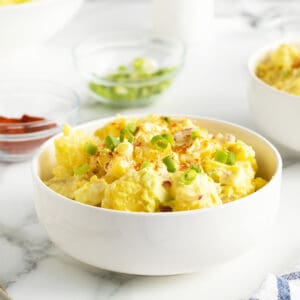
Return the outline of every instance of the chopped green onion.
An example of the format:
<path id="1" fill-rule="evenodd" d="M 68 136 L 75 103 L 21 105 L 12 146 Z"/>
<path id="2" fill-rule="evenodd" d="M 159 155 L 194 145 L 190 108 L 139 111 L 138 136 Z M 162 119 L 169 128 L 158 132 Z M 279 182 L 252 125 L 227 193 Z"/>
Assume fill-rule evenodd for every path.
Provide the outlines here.
<path id="1" fill-rule="evenodd" d="M 189 185 L 190 184 L 196 179 L 197 173 L 195 170 L 191 169 L 190 169 L 186 171 L 182 174 L 182 175 L 180 179 L 181 179 L 181 180 L 185 185 Z"/>
<path id="2" fill-rule="evenodd" d="M 228 156 L 228 152 L 223 150 L 217 150 L 215 156 L 215 160 L 221 163 L 226 163 L 227 161 Z"/>
<path id="3" fill-rule="evenodd" d="M 120 142 L 124 142 L 125 135 L 126 133 L 126 129 L 124 128 L 120 130 L 120 139 L 119 137 L 120 141 Z"/>
<path id="4" fill-rule="evenodd" d="M 127 124 L 126 128 L 130 133 L 135 134 L 137 130 L 137 128 L 136 124 L 132 123 L 128 123 L 130 124 Z"/>
<path id="5" fill-rule="evenodd" d="M 93 155 L 97 153 L 97 146 L 92 143 L 87 142 L 86 144 L 85 142 L 84 149 L 88 154 Z"/>
<path id="6" fill-rule="evenodd" d="M 143 162 L 141 165 L 141 169 L 148 168 L 152 166 L 152 163 L 148 162 Z"/>
<path id="7" fill-rule="evenodd" d="M 149 59 L 141 57 L 136 57 L 132 62 L 132 66 L 135 71 L 142 72 L 147 72 L 149 68 L 150 69 L 154 69 L 153 68 L 152 62 Z"/>
<path id="8" fill-rule="evenodd" d="M 236 157 L 234 153 L 230 151 L 224 150 L 217 150 L 215 156 L 215 160 L 221 163 L 227 164 L 230 165 L 234 165 L 236 161 Z"/>
<path id="9" fill-rule="evenodd" d="M 133 141 L 133 134 L 129 132 L 128 135 L 127 140 L 128 138 L 128 142 L 132 143 Z"/>
<path id="10" fill-rule="evenodd" d="M 105 139 L 105 142 L 108 149 L 110 149 L 110 151 L 114 151 L 115 147 L 118 146 L 119 142 L 120 143 L 118 139 L 112 136 L 108 135 Z"/>
<path id="11" fill-rule="evenodd" d="M 90 90 L 98 97 L 117 102 L 122 102 L 126 103 L 127 101 L 132 102 L 153 97 L 161 93 L 170 86 L 174 78 L 177 67 L 166 67 L 158 68 L 156 62 L 151 59 L 144 57 L 137 57 L 132 62 L 127 65 L 122 64 L 111 73 L 104 75 L 105 78 L 114 82 L 114 84 L 109 84 L 107 85 L 94 82 L 90 82 L 89 85 Z M 169 74 L 168 78 L 157 80 L 157 83 L 147 83 L 147 79 L 156 79 L 168 74 Z M 129 84 L 136 81 L 146 82 L 143 84 L 133 85 Z"/>
<path id="12" fill-rule="evenodd" d="M 196 171 L 197 173 L 201 173 L 202 171 L 202 170 L 199 166 L 192 164 L 191 167 L 191 169 Z"/>
<path id="13" fill-rule="evenodd" d="M 227 164 L 230 165 L 234 165 L 236 161 L 236 158 L 235 153 L 234 153 L 230 151 L 228 153 Z"/>
<path id="14" fill-rule="evenodd" d="M 90 168 L 88 164 L 83 164 L 79 166 L 74 168 L 74 175 L 78 175 L 76 176 L 82 175 L 88 172 Z"/>
<path id="15" fill-rule="evenodd" d="M 191 137 L 193 140 L 197 138 L 200 138 L 201 136 L 199 131 L 197 130 L 193 130 L 191 133 Z"/>
<path id="16" fill-rule="evenodd" d="M 175 142 L 174 141 L 173 135 L 172 135 L 169 133 L 164 133 L 166 134 L 162 134 L 162 137 L 166 139 L 171 145 L 174 145 Z"/>
<path id="17" fill-rule="evenodd" d="M 165 133 L 165 134 L 153 136 L 151 140 L 151 144 L 155 146 L 155 147 L 159 149 L 163 149 L 167 148 L 168 144 L 174 145 L 174 139 L 172 135 L 168 133 Z"/>
<path id="18" fill-rule="evenodd" d="M 128 142 L 132 143 L 133 141 L 133 134 L 130 132 L 125 128 L 123 128 L 122 130 L 121 128 L 120 135 L 120 142 L 124 142 L 125 136 L 126 134 L 127 136 L 127 138 Z"/>
<path id="19" fill-rule="evenodd" d="M 168 123 L 171 121 L 171 118 L 167 116 L 166 116 L 162 118 L 164 119 L 163 120 Z"/>
<path id="20" fill-rule="evenodd" d="M 163 163 L 166 165 L 168 172 L 174 173 L 176 170 L 175 164 L 174 163 L 170 156 L 166 156 L 163 160 Z"/>
<path id="21" fill-rule="evenodd" d="M 137 131 L 137 126 L 133 123 L 129 123 L 125 128 L 121 129 L 120 134 L 120 142 L 124 142 L 125 137 L 127 134 L 127 138 L 130 143 L 134 142 L 133 141 L 133 136 L 136 131 Z"/>
<path id="22" fill-rule="evenodd" d="M 151 140 L 151 144 L 156 147 L 156 148 L 161 150 L 162 149 L 166 149 L 169 143 L 169 141 L 160 135 L 155 135 L 157 136 L 153 136 Z"/>
<path id="23" fill-rule="evenodd" d="M 127 66 L 125 65 L 120 65 L 118 68 L 118 72 L 119 72 L 123 73 L 127 71 Z"/>

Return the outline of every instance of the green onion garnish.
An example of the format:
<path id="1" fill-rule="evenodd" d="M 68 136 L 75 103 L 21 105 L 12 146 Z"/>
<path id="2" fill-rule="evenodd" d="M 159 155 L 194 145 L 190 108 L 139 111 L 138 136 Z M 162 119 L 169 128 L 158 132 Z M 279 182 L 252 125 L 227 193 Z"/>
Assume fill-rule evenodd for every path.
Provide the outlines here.
<path id="1" fill-rule="evenodd" d="M 202 170 L 199 166 L 192 164 L 191 167 L 191 169 L 196 171 L 197 173 L 201 173 L 202 171 Z"/>
<path id="2" fill-rule="evenodd" d="M 197 138 L 200 138 L 201 136 L 199 131 L 197 130 L 193 130 L 191 133 L 191 137 L 193 140 Z"/>
<path id="3" fill-rule="evenodd" d="M 228 152 L 223 150 L 217 150 L 215 156 L 215 160 L 221 163 L 226 163 L 227 161 L 228 156 Z"/>
<path id="4" fill-rule="evenodd" d="M 167 148 L 168 144 L 174 145 L 174 139 L 172 135 L 168 133 L 165 133 L 165 134 L 153 136 L 151 140 L 151 144 L 157 148 L 159 149 L 163 149 Z"/>
<path id="5" fill-rule="evenodd" d="M 215 160 L 221 163 L 222 163 L 230 165 L 234 165 L 236 160 L 235 154 L 233 152 L 225 150 L 217 150 L 215 156 Z"/>
<path id="6" fill-rule="evenodd" d="M 86 144 L 85 142 L 84 149 L 88 154 L 93 155 L 97 153 L 97 146 L 92 143 L 87 142 Z"/>
<path id="7" fill-rule="evenodd" d="M 197 173 L 195 170 L 191 169 L 190 169 L 186 171 L 182 174 L 182 175 L 180 179 L 181 179 L 181 180 L 185 185 L 189 185 L 190 184 L 196 179 Z"/>
<path id="8" fill-rule="evenodd" d="M 76 176 L 82 175 L 88 172 L 90 168 L 88 164 L 83 164 L 79 166 L 74 168 L 74 175 L 78 175 Z"/>
<path id="9" fill-rule="evenodd" d="M 234 165 L 236 161 L 236 158 L 235 153 L 234 153 L 230 151 L 228 153 L 227 164 L 230 165 Z"/>
<path id="10" fill-rule="evenodd" d="M 108 135 L 105 139 L 105 143 L 107 147 L 110 151 L 114 151 L 115 147 L 119 145 L 119 143 L 120 143 L 118 139 L 112 136 Z"/>
<path id="11" fill-rule="evenodd" d="M 128 123 L 130 124 L 127 124 L 126 129 L 133 134 L 135 134 L 137 130 L 137 128 L 136 124 L 132 123 Z"/>
<path id="12" fill-rule="evenodd" d="M 126 135 L 128 140 L 131 144 L 133 141 L 133 136 L 136 132 L 137 130 L 137 126 L 133 123 L 129 123 L 125 128 L 121 129 L 120 134 L 120 142 L 124 142 L 125 137 Z"/>
<path id="13" fill-rule="evenodd" d="M 171 121 L 171 118 L 167 116 L 166 116 L 162 118 L 164 119 L 163 120 L 168 123 Z"/>
<path id="14" fill-rule="evenodd" d="M 176 170 L 175 164 L 174 163 L 170 156 L 166 156 L 163 160 L 163 163 L 166 165 L 168 172 L 174 173 Z"/>
<path id="15" fill-rule="evenodd" d="M 143 162 L 141 165 L 141 169 L 148 168 L 152 166 L 152 163 L 148 162 Z"/>
<path id="16" fill-rule="evenodd" d="M 172 146 L 175 144 L 174 140 L 173 135 L 170 134 L 170 133 L 167 133 L 160 135 L 167 140 Z"/>
<path id="17" fill-rule="evenodd" d="M 119 137 L 120 141 L 120 142 L 124 142 L 124 140 L 126 132 L 125 128 L 124 128 L 120 130 L 120 139 Z"/>
<path id="18" fill-rule="evenodd" d="M 165 138 L 160 135 L 155 135 L 157 136 L 153 136 L 151 140 L 151 144 L 156 147 L 156 148 L 161 150 L 162 149 L 166 149 L 169 143 L 169 141 Z"/>
<path id="19" fill-rule="evenodd" d="M 129 132 L 128 133 L 128 137 L 127 135 L 128 142 L 132 143 L 133 141 L 133 134 Z"/>

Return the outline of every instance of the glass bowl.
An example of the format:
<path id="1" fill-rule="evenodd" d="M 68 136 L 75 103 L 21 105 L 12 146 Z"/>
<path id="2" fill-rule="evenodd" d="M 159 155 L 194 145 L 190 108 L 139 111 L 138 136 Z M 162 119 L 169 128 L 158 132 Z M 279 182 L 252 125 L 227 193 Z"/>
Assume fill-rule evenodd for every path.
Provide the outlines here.
<path id="1" fill-rule="evenodd" d="M 78 118 L 79 104 L 79 100 L 76 94 L 71 90 L 56 83 L 38 80 L 23 80 L 14 80 L 0 81 L 0 161 L 14 162 L 29 159 L 37 148 L 45 141 L 52 136 L 60 131 L 65 123 L 72 125 L 76 124 Z"/>
<path id="2" fill-rule="evenodd" d="M 120 107 L 128 107 L 148 105 L 158 98 L 170 86 L 183 65 L 185 50 L 183 43 L 178 39 L 160 36 L 156 36 L 142 32 L 117 32 L 104 35 L 98 35 L 80 43 L 74 48 L 74 59 L 89 94 L 92 98 L 102 103 Z"/>

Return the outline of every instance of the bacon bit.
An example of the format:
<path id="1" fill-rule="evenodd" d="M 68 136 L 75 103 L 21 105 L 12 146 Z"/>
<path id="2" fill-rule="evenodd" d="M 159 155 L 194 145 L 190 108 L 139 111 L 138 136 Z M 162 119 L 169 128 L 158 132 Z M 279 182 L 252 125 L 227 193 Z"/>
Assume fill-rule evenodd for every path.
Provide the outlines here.
<path id="1" fill-rule="evenodd" d="M 171 212 L 172 210 L 172 208 L 167 206 L 160 206 L 159 209 L 159 211 L 164 212 Z"/>
<path id="2" fill-rule="evenodd" d="M 165 180 L 164 182 L 163 180 L 162 186 L 166 188 L 170 188 L 172 184 L 171 181 L 167 180 Z"/>
<path id="3" fill-rule="evenodd" d="M 203 195 L 199 195 L 198 198 L 198 200 L 201 200 L 203 197 Z"/>

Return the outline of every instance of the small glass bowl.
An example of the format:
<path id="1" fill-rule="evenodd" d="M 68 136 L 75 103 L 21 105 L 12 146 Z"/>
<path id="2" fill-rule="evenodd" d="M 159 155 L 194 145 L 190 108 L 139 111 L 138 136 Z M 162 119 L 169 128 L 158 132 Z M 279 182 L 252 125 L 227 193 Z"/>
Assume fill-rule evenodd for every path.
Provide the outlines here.
<path id="1" fill-rule="evenodd" d="M 97 35 L 77 45 L 74 50 L 74 60 L 90 96 L 97 101 L 114 106 L 121 107 L 131 107 L 148 105 L 158 98 L 170 86 L 183 65 L 184 60 L 185 48 L 182 42 L 178 39 L 153 35 L 143 32 L 117 32 L 104 35 Z M 129 64 L 138 57 L 150 59 L 156 64 L 155 70 L 167 70 L 169 71 L 146 79 L 130 79 L 124 80 L 108 78 L 108 74 L 114 74 L 119 67 Z"/>
<path id="2" fill-rule="evenodd" d="M 45 141 L 52 136 L 60 131 L 65 123 L 75 125 L 78 119 L 79 105 L 79 100 L 76 94 L 71 90 L 58 84 L 46 81 L 36 80 L 14 80 L 0 81 L 0 161 L 13 162 L 22 161 L 31 158 L 35 150 Z M 20 118 L 24 115 L 41 118 L 41 120 L 32 121 L 25 118 L 23 122 L 9 121 L 4 118 Z"/>

